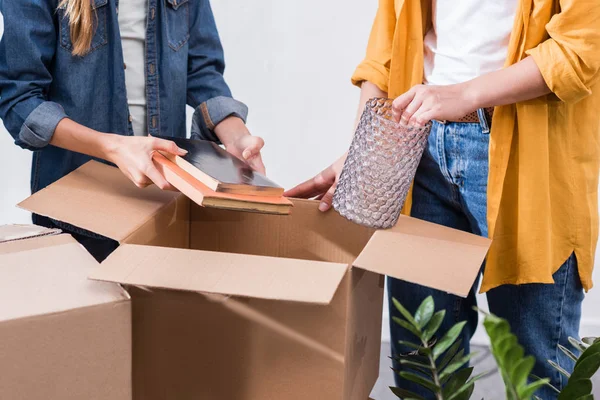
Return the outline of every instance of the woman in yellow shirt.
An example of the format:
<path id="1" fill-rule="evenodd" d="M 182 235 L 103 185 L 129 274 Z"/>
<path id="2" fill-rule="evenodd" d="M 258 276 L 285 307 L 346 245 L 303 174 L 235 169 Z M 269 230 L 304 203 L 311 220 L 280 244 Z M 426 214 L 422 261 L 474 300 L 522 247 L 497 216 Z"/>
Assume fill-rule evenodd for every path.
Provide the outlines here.
<path id="1" fill-rule="evenodd" d="M 578 335 L 584 289 L 589 291 L 598 232 L 598 179 L 600 163 L 600 3 L 596 0 L 509 0 L 503 2 L 460 0 L 380 0 L 366 55 L 353 76 L 353 83 L 361 87 L 360 115 L 367 100 L 373 97 L 393 97 L 395 118 L 406 123 L 419 124 L 434 121 L 428 145 L 415 178 L 411 214 L 416 217 L 493 238 L 482 281 L 482 291 L 487 293 L 491 311 L 509 320 L 526 352 L 537 358 L 534 374 L 549 377 L 555 387 L 562 388 L 567 381 L 546 363 L 549 358 L 569 371 L 574 364 L 557 349 L 559 344 L 569 347 L 567 337 Z M 445 329 L 458 320 L 468 320 L 463 339 L 465 351 L 477 325 L 474 288 L 467 300 L 416 285 L 388 279 L 389 297 L 396 297 L 413 312 L 425 297 L 433 294 L 438 308 L 446 308 Z M 321 210 L 328 211 L 345 155 L 314 178 L 289 191 L 287 195 L 302 197 L 323 195 Z M 407 333 L 391 326 L 394 356 L 409 351 L 397 344 Z M 546 387 L 537 394 L 546 400 L 557 396 Z M 407 382 L 398 380 L 398 386 L 419 391 Z M 425 398 L 431 394 L 419 392 Z"/>

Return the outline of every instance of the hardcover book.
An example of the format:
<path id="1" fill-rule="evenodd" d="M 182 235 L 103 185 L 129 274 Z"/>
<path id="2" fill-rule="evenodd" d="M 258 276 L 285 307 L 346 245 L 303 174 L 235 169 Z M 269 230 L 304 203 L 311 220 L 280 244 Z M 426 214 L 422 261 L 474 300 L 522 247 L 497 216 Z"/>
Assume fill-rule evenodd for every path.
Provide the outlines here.
<path id="1" fill-rule="evenodd" d="M 174 141 L 178 146 L 188 151 L 187 155 L 182 157 L 155 152 L 153 158 L 156 166 L 168 182 L 193 201 L 199 205 L 208 207 L 276 214 L 290 214 L 293 203 L 282 195 L 283 189 L 262 175 L 255 172 L 244 162 L 231 155 L 214 143 L 206 141 L 160 137 L 161 138 Z"/>
<path id="2" fill-rule="evenodd" d="M 266 197 L 281 197 L 285 190 L 263 175 L 255 171 L 243 161 L 232 155 L 215 143 L 209 141 L 166 137 L 159 137 L 174 142 L 181 148 L 189 152 L 184 156 L 176 156 L 162 153 L 165 157 L 208 187 L 216 192 Z"/>

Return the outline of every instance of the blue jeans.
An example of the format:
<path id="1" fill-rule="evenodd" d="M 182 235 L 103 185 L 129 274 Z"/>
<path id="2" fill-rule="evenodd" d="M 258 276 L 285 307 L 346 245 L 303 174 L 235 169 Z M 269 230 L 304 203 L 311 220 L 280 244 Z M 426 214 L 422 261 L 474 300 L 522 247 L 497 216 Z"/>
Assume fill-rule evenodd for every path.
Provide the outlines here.
<path id="1" fill-rule="evenodd" d="M 428 144 L 416 174 L 413 193 L 412 216 L 421 219 L 487 237 L 487 192 L 489 129 L 484 117 L 481 123 L 446 123 L 434 122 Z M 569 335 L 577 339 L 581 314 L 581 306 L 584 296 L 578 273 L 576 258 L 573 254 L 554 275 L 555 284 L 504 285 L 488 291 L 487 298 L 491 312 L 508 320 L 526 354 L 533 355 L 537 360 L 533 373 L 538 376 L 550 378 L 553 385 L 560 389 L 566 384 L 564 378 L 549 365 L 547 360 L 553 360 L 567 370 L 573 369 L 573 363 L 558 348 L 558 344 L 571 348 L 568 342 Z M 469 342 L 477 326 L 479 316 L 475 313 L 477 281 L 466 299 L 443 292 L 387 277 L 391 315 L 398 314 L 391 303 L 391 297 L 398 299 L 412 314 L 426 297 L 433 296 L 437 310 L 446 309 L 446 317 L 439 331 L 441 335 L 458 321 L 467 321 L 462 336 L 465 352 L 469 352 Z M 415 341 L 413 335 L 391 321 L 392 356 L 412 351 L 397 344 L 399 340 Z M 432 398 L 431 393 L 396 376 L 397 386 L 416 392 L 426 398 Z M 549 388 L 544 388 L 536 394 L 544 400 L 556 399 L 556 394 Z M 394 368 L 402 368 L 396 362 Z"/>

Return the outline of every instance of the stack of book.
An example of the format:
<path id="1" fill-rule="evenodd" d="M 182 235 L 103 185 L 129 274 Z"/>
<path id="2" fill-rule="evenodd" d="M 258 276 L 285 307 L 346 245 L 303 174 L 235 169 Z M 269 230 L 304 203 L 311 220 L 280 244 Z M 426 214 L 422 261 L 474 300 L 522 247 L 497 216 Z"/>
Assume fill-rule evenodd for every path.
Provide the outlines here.
<path id="1" fill-rule="evenodd" d="M 293 203 L 283 196 L 284 189 L 263 175 L 252 170 L 248 164 L 232 155 L 216 144 L 208 141 L 167 137 L 161 137 L 175 142 L 179 147 L 189 152 L 184 156 L 178 156 L 158 152 L 153 155 L 155 163 L 168 182 L 196 203 L 202 206 L 229 209 L 278 214 L 289 214 Z"/>

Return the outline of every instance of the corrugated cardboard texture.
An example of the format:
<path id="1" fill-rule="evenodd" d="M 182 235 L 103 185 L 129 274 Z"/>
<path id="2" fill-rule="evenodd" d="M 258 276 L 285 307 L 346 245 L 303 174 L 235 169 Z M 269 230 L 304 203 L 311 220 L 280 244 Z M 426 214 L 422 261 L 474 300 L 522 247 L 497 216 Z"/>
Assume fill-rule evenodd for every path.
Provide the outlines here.
<path id="1" fill-rule="evenodd" d="M 489 239 L 408 217 L 401 217 L 394 228 L 376 232 L 353 265 L 357 267 L 459 295 L 466 298 L 480 269 L 491 242 Z"/>
<path id="2" fill-rule="evenodd" d="M 63 244 L 77 243 L 70 235 L 64 234 L 59 235 L 47 236 L 33 238 L 24 240 L 13 241 L 2 243 L 0 243 L 0 255 L 12 253 L 28 251 L 34 249 L 38 249 L 55 246 Z"/>
<path id="3" fill-rule="evenodd" d="M 348 267 L 346 264 L 340 264 L 237 254 L 134 245 L 122 245 L 95 271 L 90 275 L 91 279 L 101 280 L 139 286 L 221 294 L 268 299 L 307 302 L 325 304 L 330 302 Z"/>
<path id="4" fill-rule="evenodd" d="M 348 299 L 348 312 L 346 337 L 347 343 L 345 356 L 346 362 L 344 385 L 344 400 L 362 400 L 367 399 L 379 376 L 379 366 L 381 343 L 381 336 L 384 277 L 371 272 L 354 268 L 350 271 L 352 292 Z"/>
<path id="5" fill-rule="evenodd" d="M 340 362 L 289 337 L 248 319 L 219 303 L 209 301 L 200 295 L 182 292 L 156 292 L 151 294 L 138 289 L 132 289 L 134 309 L 134 400 L 162 400 L 166 399 L 189 400 L 274 400 L 339 399 L 343 390 L 344 366 Z M 327 321 L 317 311 L 328 307 L 313 305 L 315 318 L 320 318 L 326 329 Z M 251 305 L 256 301 L 249 299 L 236 299 L 245 305 Z M 284 314 L 288 303 L 278 303 Z"/>
<path id="6" fill-rule="evenodd" d="M 99 266 L 92 256 L 80 245 L 67 235 L 56 237 L 30 239 L 35 243 L 66 240 L 68 243 L 24 251 L 13 252 L 0 255 L 0 321 L 22 318 L 95 305 L 110 303 L 127 299 L 127 295 L 116 285 L 90 281 L 87 278 L 88 274 Z M 28 240 L 16 242 L 20 244 L 28 242 Z"/>
<path id="7" fill-rule="evenodd" d="M 189 220 L 190 210 L 190 202 L 188 198 L 184 196 L 179 196 L 172 202 L 162 208 L 142 225 L 120 243 L 134 244 L 157 245 L 165 247 L 182 248 L 189 248 L 189 238 L 190 224 Z"/>
<path id="8" fill-rule="evenodd" d="M 0 243 L 2 243 L 29 238 L 60 234 L 58 233 L 62 232 L 58 229 L 52 229 L 34 225 L 10 224 L 12 225 L 0 225 Z"/>
<path id="9" fill-rule="evenodd" d="M 122 241 L 146 222 L 162 208 L 182 194 L 176 192 L 162 191 L 155 186 L 151 186 L 144 189 L 137 188 L 116 168 L 95 161 L 91 161 L 53 184 L 33 195 L 19 204 L 21 208 L 71 224 L 105 236 L 118 241 Z"/>
<path id="10" fill-rule="evenodd" d="M 374 231 L 350 222 L 334 212 L 323 213 L 318 210 L 318 202 L 293 199 L 294 205 L 292 214 L 288 216 L 264 215 L 203 208 L 192 205 L 191 247 L 197 249 L 269 256 L 344 263 L 351 263 L 359 254 L 368 241 Z"/>
<path id="11" fill-rule="evenodd" d="M 9 321 L 0 323 L 0 400 L 132 400 L 131 369 L 131 302 L 121 301 L 58 313 Z"/>

